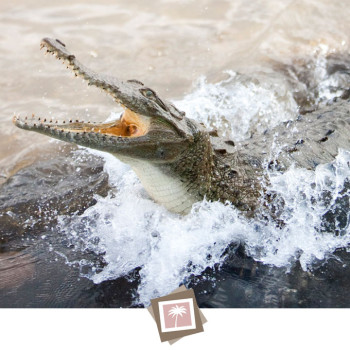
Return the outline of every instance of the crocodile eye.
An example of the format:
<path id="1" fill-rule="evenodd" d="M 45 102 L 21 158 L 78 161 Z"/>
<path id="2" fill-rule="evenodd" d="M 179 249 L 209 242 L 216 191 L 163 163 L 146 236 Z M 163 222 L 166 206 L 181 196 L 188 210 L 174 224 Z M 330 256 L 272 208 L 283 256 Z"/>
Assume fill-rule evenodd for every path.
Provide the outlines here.
<path id="1" fill-rule="evenodd" d="M 149 89 L 143 89 L 139 91 L 141 91 L 141 92 L 145 97 L 150 98 L 154 96 L 155 95 L 153 91 Z"/>
<path id="2" fill-rule="evenodd" d="M 148 88 L 144 88 L 139 90 L 144 96 L 152 101 L 153 101 L 159 105 L 160 107 L 166 111 L 168 111 L 168 109 L 166 105 L 164 103 L 157 95 L 152 89 Z"/>

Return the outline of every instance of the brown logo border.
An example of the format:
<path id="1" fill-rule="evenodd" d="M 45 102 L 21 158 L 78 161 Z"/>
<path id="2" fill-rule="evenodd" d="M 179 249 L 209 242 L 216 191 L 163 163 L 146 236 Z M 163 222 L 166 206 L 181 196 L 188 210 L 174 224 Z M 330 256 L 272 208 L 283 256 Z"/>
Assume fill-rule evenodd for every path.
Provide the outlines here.
<path id="1" fill-rule="evenodd" d="M 205 331 L 203 328 L 203 323 L 208 322 L 205 318 L 198 307 L 193 289 L 187 289 L 183 286 L 168 295 L 159 298 L 151 299 L 151 307 L 148 308 L 149 311 L 154 318 L 156 322 L 160 337 L 162 342 L 169 341 L 171 344 L 183 337 L 189 335 Z M 163 333 L 161 329 L 159 308 L 158 303 L 162 301 L 169 301 L 183 299 L 187 298 L 191 298 L 193 300 L 195 323 L 196 321 L 196 328 L 194 329 L 178 331 L 167 332 Z"/>

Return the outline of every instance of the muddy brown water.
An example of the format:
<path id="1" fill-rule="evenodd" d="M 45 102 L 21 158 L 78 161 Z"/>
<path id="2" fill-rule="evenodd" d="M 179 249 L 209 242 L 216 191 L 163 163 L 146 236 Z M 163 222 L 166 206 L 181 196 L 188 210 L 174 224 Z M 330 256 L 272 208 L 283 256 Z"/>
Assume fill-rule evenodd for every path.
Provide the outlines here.
<path id="1" fill-rule="evenodd" d="M 311 60 L 315 65 L 315 56 L 333 54 L 340 58 L 337 62 L 347 68 L 350 39 L 350 1 L 287 1 L 269 0 L 251 2 L 243 1 L 206 0 L 201 2 L 188 0 L 126 1 L 51 1 L 15 0 L 0 3 L 0 145 L 1 223 L 0 242 L 0 307 L 127 307 L 133 305 L 138 282 L 138 270 L 131 271 L 132 275 L 96 284 L 80 275 L 82 271 L 67 264 L 64 259 L 47 253 L 59 245 L 70 246 L 56 231 L 55 212 L 76 213 L 94 204 L 93 193 L 105 195 L 109 189 L 108 176 L 102 171 L 103 161 L 96 156 L 83 163 L 75 164 L 74 147 L 53 143 L 46 137 L 16 129 L 11 122 L 13 114 L 26 115 L 33 113 L 46 117 L 103 120 L 113 112 L 121 111 L 111 99 L 77 79 L 59 63 L 39 50 L 40 39 L 46 36 L 60 38 L 84 64 L 99 72 L 112 74 L 124 79 L 138 79 L 155 89 L 165 98 L 180 99 L 192 90 L 193 82 L 204 74 L 209 82 L 221 82 L 227 69 L 253 76 L 257 72 L 267 74 L 285 74 L 282 68 Z M 222 269 L 204 271 L 202 276 L 195 276 L 186 283 L 195 288 L 200 305 L 206 307 L 290 307 L 349 306 L 348 268 L 332 260 L 313 274 L 302 271 L 297 264 L 292 275 L 255 262 L 238 249 Z M 96 265 L 103 264 L 93 252 L 85 252 Z M 346 262 L 349 258 L 341 249 L 338 253 Z M 77 180 L 74 175 L 78 165 L 82 170 Z M 72 198 L 81 197 L 78 204 Z M 307 77 L 310 82 L 316 77 Z"/>

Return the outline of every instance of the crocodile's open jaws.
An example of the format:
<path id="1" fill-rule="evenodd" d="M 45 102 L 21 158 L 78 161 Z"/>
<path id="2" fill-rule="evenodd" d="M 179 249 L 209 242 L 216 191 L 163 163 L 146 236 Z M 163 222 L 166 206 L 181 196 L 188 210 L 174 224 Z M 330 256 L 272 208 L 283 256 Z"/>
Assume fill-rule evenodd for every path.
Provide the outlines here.
<path id="1" fill-rule="evenodd" d="M 339 147 L 350 149 L 350 118 L 348 101 L 338 101 L 331 106 L 298 118 L 296 121 L 285 123 L 261 135 L 237 144 L 230 140 L 221 139 L 194 121 L 188 118 L 171 103 L 160 98 L 155 91 L 136 80 L 121 81 L 116 78 L 95 73 L 80 63 L 59 40 L 44 38 L 41 44 L 48 51 L 64 62 L 75 74 L 89 83 L 104 90 L 123 106 L 125 110 L 120 119 L 113 122 L 100 124 L 72 120 L 60 123 L 33 117 L 20 118 L 15 116 L 13 122 L 20 128 L 38 132 L 65 141 L 111 153 L 132 166 L 147 191 L 154 200 L 162 204 L 171 211 L 184 214 L 190 211 L 192 204 L 204 198 L 211 200 L 229 201 L 239 209 L 252 214 L 260 205 L 263 191 L 261 184 L 267 165 L 276 167 L 280 170 L 285 170 L 292 164 L 313 170 L 318 164 L 332 161 L 336 155 Z M 281 145 L 272 162 L 268 158 L 274 145 Z"/>
<path id="2" fill-rule="evenodd" d="M 188 211 L 195 199 L 186 197 L 182 199 L 176 186 L 178 181 L 169 170 L 163 169 L 166 164 L 176 162 L 193 141 L 196 128 L 195 123 L 184 117 L 184 113 L 180 111 L 172 104 L 161 99 L 152 89 L 148 88 L 138 80 L 121 81 L 116 78 L 95 73 L 84 66 L 70 53 L 61 41 L 44 37 L 41 43 L 41 47 L 61 60 L 78 76 L 87 81 L 89 85 L 93 85 L 102 89 L 125 109 L 120 119 L 109 123 L 93 123 L 76 120 L 70 120 L 59 123 L 42 117 L 28 117 L 22 118 L 15 116 L 12 121 L 20 128 L 38 132 L 61 140 L 112 153 L 125 162 L 131 165 L 137 173 L 152 197 L 164 204 L 171 210 L 178 212 Z"/>

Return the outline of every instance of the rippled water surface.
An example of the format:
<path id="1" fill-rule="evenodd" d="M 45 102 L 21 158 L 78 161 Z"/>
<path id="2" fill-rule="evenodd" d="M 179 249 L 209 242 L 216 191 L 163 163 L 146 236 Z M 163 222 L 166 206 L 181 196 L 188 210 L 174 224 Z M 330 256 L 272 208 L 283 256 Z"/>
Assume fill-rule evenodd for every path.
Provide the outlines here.
<path id="1" fill-rule="evenodd" d="M 350 151 L 341 149 L 332 163 L 318 166 L 315 172 L 292 168 L 284 174 L 269 172 L 270 189 L 283 197 L 283 227 L 276 227 L 276 222 L 245 218 L 233 207 L 219 203 L 198 202 L 189 215 L 182 217 L 170 213 L 150 199 L 132 170 L 111 155 L 75 147 L 15 128 L 10 121 L 13 114 L 24 115 L 34 113 L 45 117 L 86 119 L 99 121 L 117 117 L 121 109 L 107 96 L 76 78 L 60 64 L 39 50 L 40 39 L 45 36 L 60 38 L 84 64 L 95 70 L 127 79 L 141 80 L 172 101 L 190 117 L 235 140 L 242 140 L 320 106 L 349 90 L 350 57 L 349 53 L 350 1 L 220 1 L 160 0 L 151 2 L 122 0 L 93 2 L 17 1 L 0 3 L 0 73 L 1 77 L 0 150 L 0 307 L 118 307 L 147 306 L 151 298 L 166 294 L 182 284 L 194 288 L 201 307 L 349 307 L 349 199 Z"/>

